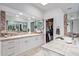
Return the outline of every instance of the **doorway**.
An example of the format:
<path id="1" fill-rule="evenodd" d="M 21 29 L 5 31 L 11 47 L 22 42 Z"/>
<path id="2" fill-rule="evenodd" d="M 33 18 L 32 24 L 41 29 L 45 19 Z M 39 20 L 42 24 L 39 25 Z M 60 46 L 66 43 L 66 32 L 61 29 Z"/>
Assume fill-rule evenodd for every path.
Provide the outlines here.
<path id="1" fill-rule="evenodd" d="M 53 40 L 53 18 L 49 18 L 51 19 L 47 19 L 46 22 L 46 43 L 47 43 Z"/>

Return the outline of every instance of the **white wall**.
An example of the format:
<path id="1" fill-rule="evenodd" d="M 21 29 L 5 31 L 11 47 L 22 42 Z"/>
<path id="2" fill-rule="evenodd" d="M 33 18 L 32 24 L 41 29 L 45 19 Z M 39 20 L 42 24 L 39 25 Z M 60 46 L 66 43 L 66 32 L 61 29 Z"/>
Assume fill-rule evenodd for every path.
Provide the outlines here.
<path id="1" fill-rule="evenodd" d="M 77 31 L 79 34 L 79 20 L 78 18 L 77 25 Z"/>
<path id="2" fill-rule="evenodd" d="M 74 21 L 73 22 L 73 33 L 77 33 L 77 23 L 78 25 L 77 20 L 76 20 Z"/>
<path id="3" fill-rule="evenodd" d="M 79 26 L 79 20 L 78 15 L 79 17 L 79 12 L 75 11 L 77 12 L 73 11 L 75 12 L 68 13 L 68 19 L 70 22 L 69 23 L 72 21 L 70 21 L 72 16 L 74 18 L 73 22 L 73 32 L 75 33 L 79 33 L 79 29 L 78 24 Z M 66 28 L 70 28 L 67 30 L 71 30 L 68 32 L 71 32 L 72 30 L 72 24 L 70 24 L 71 25 L 67 24 L 70 25 Z"/>
<path id="4" fill-rule="evenodd" d="M 43 14 L 42 13 L 38 8 L 34 7 L 31 5 L 22 6 L 22 5 L 18 7 L 17 5 L 16 8 L 11 7 L 11 6 L 0 5 L 0 10 L 2 10 L 6 11 L 7 17 L 6 18 L 8 21 L 9 17 L 13 20 L 17 21 L 26 22 L 30 22 L 36 20 L 42 20 L 43 18 Z M 16 18 L 16 15 L 19 15 L 19 12 L 22 12 L 23 13 L 23 17 L 24 17 L 23 19 L 21 16 L 18 18 Z M 28 26 L 30 30 L 30 24 L 28 23 Z M 34 19 L 31 17 L 36 17 Z M 25 17 L 26 17 L 26 18 L 25 19 Z M 28 21 L 28 20 L 29 20 L 30 21 Z"/>
<path id="5" fill-rule="evenodd" d="M 28 5 L 30 6 L 28 6 L 24 9 L 23 10 L 24 12 L 37 17 L 39 18 L 43 18 L 42 12 L 38 9 L 35 7 Z"/>
<path id="6" fill-rule="evenodd" d="M 44 17 L 45 21 L 47 19 L 54 18 L 54 22 L 53 27 L 54 25 L 53 30 L 54 28 L 54 34 L 53 32 L 54 36 L 54 39 L 57 35 L 56 34 L 56 29 L 59 25 L 60 31 L 60 35 L 63 36 L 64 34 L 64 13 L 61 9 L 57 9 L 55 10 L 49 11 L 45 13 Z M 45 29 L 43 30 L 47 31 Z M 43 26 L 45 27 L 45 25 Z M 44 33 L 45 33 L 45 32 L 44 31 Z"/>
<path id="7" fill-rule="evenodd" d="M 77 19 L 73 21 L 73 32 L 75 33 L 79 33 L 79 19 Z"/>
<path id="8" fill-rule="evenodd" d="M 43 15 L 41 11 L 37 8 L 29 4 L 28 4 L 25 6 L 20 5 L 22 6 L 17 6 L 16 4 L 12 7 L 10 6 L 0 5 L 0 9 L 1 9 L 8 12 L 8 13 L 19 14 L 19 12 L 21 12 L 28 17 L 32 17 L 35 16 L 35 18 L 39 19 L 43 19 Z M 16 6 L 16 8 L 12 8 L 15 6 Z"/>

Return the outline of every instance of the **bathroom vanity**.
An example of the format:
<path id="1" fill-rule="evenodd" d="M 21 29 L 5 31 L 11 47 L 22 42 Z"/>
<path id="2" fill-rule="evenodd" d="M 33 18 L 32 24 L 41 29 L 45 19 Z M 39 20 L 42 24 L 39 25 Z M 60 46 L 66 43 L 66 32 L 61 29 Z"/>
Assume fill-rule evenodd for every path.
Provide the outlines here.
<path id="1" fill-rule="evenodd" d="M 16 14 L 9 12 L 5 11 L 1 11 L 0 9 L 0 17 L 1 15 L 0 22 L 1 22 L 0 25 L 0 55 L 3 56 L 11 56 L 22 55 L 20 56 L 28 54 L 26 51 L 36 47 L 38 47 L 45 43 L 43 36 L 44 38 L 43 31 L 44 33 L 43 29 L 44 31 L 43 24 L 44 26 L 43 21 L 43 20 L 37 17 L 32 18 L 32 16 L 27 14 L 29 16 L 23 15 L 18 15 L 21 17 L 16 17 Z M 4 7 L 3 10 L 5 10 Z"/>
<path id="2" fill-rule="evenodd" d="M 43 35 L 41 34 L 26 34 L 24 35 L 19 35 L 5 38 L 0 38 L 0 55 L 5 56 L 15 56 L 18 55 L 16 56 L 22 55 L 20 56 L 25 55 L 26 55 L 27 52 L 26 51 L 33 48 L 40 46 L 43 44 L 44 44 Z"/>
<path id="3" fill-rule="evenodd" d="M 42 46 L 42 49 L 45 56 L 79 56 L 79 45 L 70 44 L 66 43 L 68 42 L 64 40 L 55 40 L 53 41 L 52 41 Z M 76 37 L 76 39 L 77 39 L 77 38 Z"/>

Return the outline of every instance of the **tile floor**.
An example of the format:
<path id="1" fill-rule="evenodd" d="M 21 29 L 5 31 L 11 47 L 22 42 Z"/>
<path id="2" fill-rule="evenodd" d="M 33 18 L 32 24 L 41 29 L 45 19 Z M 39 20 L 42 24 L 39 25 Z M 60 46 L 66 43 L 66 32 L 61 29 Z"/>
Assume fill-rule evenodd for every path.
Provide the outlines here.
<path id="1" fill-rule="evenodd" d="M 35 54 L 32 56 L 44 56 L 44 54 L 42 50 L 40 50 Z"/>

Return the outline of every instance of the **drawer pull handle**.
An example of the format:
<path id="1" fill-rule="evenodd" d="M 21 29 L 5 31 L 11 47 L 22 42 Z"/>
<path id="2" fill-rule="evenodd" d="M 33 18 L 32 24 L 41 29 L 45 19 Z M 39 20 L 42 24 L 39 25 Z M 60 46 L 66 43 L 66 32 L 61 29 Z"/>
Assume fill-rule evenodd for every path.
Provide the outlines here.
<path id="1" fill-rule="evenodd" d="M 9 56 L 13 56 L 15 53 L 14 52 L 8 55 Z"/>
<path id="2" fill-rule="evenodd" d="M 9 47 L 8 49 L 16 48 L 15 47 L 14 45 L 13 47 Z"/>

